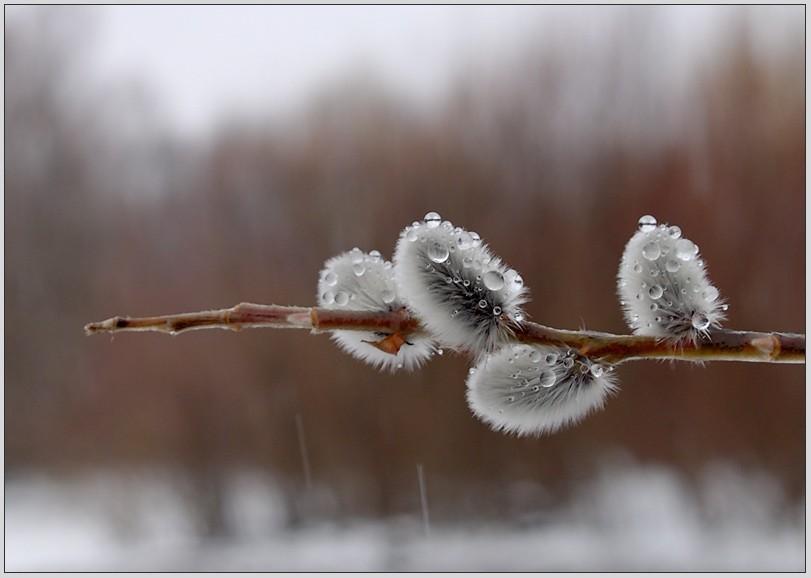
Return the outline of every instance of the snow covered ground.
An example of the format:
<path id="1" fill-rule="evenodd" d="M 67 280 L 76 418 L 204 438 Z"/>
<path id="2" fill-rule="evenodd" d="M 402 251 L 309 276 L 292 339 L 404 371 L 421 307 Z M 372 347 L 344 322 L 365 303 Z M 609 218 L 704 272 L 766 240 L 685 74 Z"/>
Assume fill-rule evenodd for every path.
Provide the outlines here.
<path id="1" fill-rule="evenodd" d="M 800 571 L 804 569 L 804 504 L 787 506 L 777 485 L 764 475 L 747 475 L 726 466 L 709 471 L 698 491 L 692 491 L 676 476 L 664 468 L 611 468 L 575 492 L 575 499 L 553 512 L 528 517 L 518 527 L 461 521 L 451 526 L 433 524 L 427 537 L 418 514 L 386 521 L 350 520 L 340 523 L 315 522 L 291 528 L 279 493 L 270 479 L 257 474 L 236 475 L 226 491 L 226 513 L 233 531 L 227 539 L 200 538 L 192 521 L 182 489 L 170 475 L 133 476 L 107 473 L 64 480 L 34 474 L 6 479 L 5 512 L 5 567 L 7 571 L 95 570 L 100 571 L 249 571 L 271 570 L 282 571 L 352 570 L 356 571 L 637 570 L 743 570 Z"/>

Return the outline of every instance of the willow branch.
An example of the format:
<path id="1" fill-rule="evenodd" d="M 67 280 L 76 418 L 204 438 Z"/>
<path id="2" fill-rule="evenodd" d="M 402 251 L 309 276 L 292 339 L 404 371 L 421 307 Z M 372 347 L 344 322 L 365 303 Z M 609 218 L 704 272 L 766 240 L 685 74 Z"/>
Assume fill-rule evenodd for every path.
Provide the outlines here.
<path id="1" fill-rule="evenodd" d="M 674 343 L 670 341 L 650 337 L 612 334 L 599 332 L 559 330 L 531 322 L 524 322 L 515 331 L 515 340 L 519 342 L 569 347 L 584 355 L 612 364 L 641 359 L 662 359 L 696 361 L 736 361 L 805 364 L 805 335 L 788 333 L 715 330 L 706 338 L 695 343 L 687 342 Z M 421 331 L 420 323 L 404 309 L 388 313 L 337 310 L 309 307 L 298 307 L 241 303 L 231 308 L 190 313 L 150 317 L 116 317 L 84 326 L 87 334 L 110 333 L 129 331 L 151 331 L 168 333 L 173 335 L 193 330 L 217 328 L 238 331 L 244 328 L 279 328 L 308 329 L 314 332 L 337 330 L 376 331 L 390 333 L 398 333 L 403 336 Z"/>

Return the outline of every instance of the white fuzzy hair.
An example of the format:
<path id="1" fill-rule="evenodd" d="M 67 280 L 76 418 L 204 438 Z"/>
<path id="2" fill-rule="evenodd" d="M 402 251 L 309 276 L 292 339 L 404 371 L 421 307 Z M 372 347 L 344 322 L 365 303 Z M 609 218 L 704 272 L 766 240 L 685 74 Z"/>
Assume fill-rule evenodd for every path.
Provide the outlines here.
<path id="1" fill-rule="evenodd" d="M 606 368 L 565 348 L 516 344 L 507 345 L 484 357 L 471 369 L 467 382 L 467 401 L 474 414 L 497 431 L 515 434 L 519 436 L 552 433 L 565 426 L 574 424 L 593 411 L 603 407 L 606 397 L 617 390 L 612 368 Z"/>
<path id="2" fill-rule="evenodd" d="M 720 327 L 726 306 L 707 277 L 706 271 L 695 244 L 681 236 L 681 229 L 664 224 L 657 225 L 651 216 L 652 224 L 640 228 L 627 243 L 621 261 L 618 274 L 618 292 L 627 323 L 635 334 L 665 338 L 675 341 L 694 341 L 707 334 L 710 327 Z"/>
<path id="3" fill-rule="evenodd" d="M 492 350 L 507 338 L 524 317 L 521 307 L 528 299 L 523 280 L 517 272 L 509 268 L 483 244 L 477 234 L 469 232 L 446 221 L 438 224 L 438 216 L 434 222 L 415 222 L 401 233 L 394 256 L 395 277 L 406 305 L 441 344 L 478 355 Z M 494 291 L 485 285 L 485 274 L 495 272 L 503 278 L 503 287 Z"/>
<path id="4" fill-rule="evenodd" d="M 320 307 L 336 309 L 390 312 L 404 307 L 396 286 L 392 264 L 382 258 L 378 252 L 365 253 L 356 248 L 327 260 L 319 276 L 317 301 Z M 416 369 L 432 356 L 436 349 L 429 335 L 412 333 L 406 336 L 406 343 L 402 345 L 396 355 L 381 350 L 371 344 L 389 336 L 390 332 L 336 330 L 331 332 L 333 340 L 347 353 L 377 368 L 392 371 L 403 368 L 407 370 Z"/>

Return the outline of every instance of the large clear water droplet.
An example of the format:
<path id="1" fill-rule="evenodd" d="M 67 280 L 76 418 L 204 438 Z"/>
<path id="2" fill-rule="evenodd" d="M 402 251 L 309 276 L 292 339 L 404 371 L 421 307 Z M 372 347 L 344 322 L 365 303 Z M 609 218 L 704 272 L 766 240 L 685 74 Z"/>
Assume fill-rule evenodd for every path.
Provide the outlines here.
<path id="1" fill-rule="evenodd" d="M 416 229 L 412 229 L 407 232 L 406 236 L 407 240 L 411 242 L 415 242 L 417 240 L 418 236 Z"/>
<path id="2" fill-rule="evenodd" d="M 675 273 L 679 271 L 681 264 L 675 259 L 668 259 L 665 265 L 666 270 L 671 273 Z"/>
<path id="3" fill-rule="evenodd" d="M 335 294 L 334 300 L 336 304 L 340 306 L 344 306 L 349 302 L 349 296 L 346 292 L 340 291 Z"/>
<path id="4" fill-rule="evenodd" d="M 695 257 L 698 253 L 698 247 L 691 241 L 687 239 L 681 239 L 676 242 L 675 248 L 677 257 L 683 261 L 689 261 Z"/>
<path id="5" fill-rule="evenodd" d="M 663 294 L 663 288 L 660 286 L 655 284 L 650 287 L 648 292 L 650 297 L 655 300 L 661 298 Z"/>
<path id="6" fill-rule="evenodd" d="M 682 233 L 680 227 L 674 225 L 674 226 L 669 227 L 668 231 L 668 235 L 673 239 L 678 239 L 681 237 Z"/>
<path id="7" fill-rule="evenodd" d="M 329 286 L 333 286 L 337 284 L 338 277 L 337 276 L 333 271 L 328 271 L 324 276 L 324 283 Z"/>
<path id="8" fill-rule="evenodd" d="M 327 305 L 330 305 L 334 303 L 335 299 L 335 298 L 334 294 L 330 291 L 326 291 L 322 296 L 322 302 Z"/>
<path id="9" fill-rule="evenodd" d="M 661 253 L 661 249 L 660 245 L 656 241 L 652 241 L 643 246 L 642 250 L 642 254 L 645 259 L 652 261 L 657 260 Z"/>
<path id="10" fill-rule="evenodd" d="M 591 365 L 590 370 L 592 375 L 596 378 L 600 378 L 604 373 L 604 369 L 602 365 L 596 363 Z"/>
<path id="11" fill-rule="evenodd" d="M 386 289 L 382 291 L 381 296 L 384 303 L 388 304 L 392 303 L 395 299 L 395 292 L 389 289 Z"/>
<path id="12" fill-rule="evenodd" d="M 428 256 L 433 262 L 438 263 L 442 263 L 448 260 L 449 254 L 449 250 L 444 244 L 435 243 L 430 245 L 427 252 Z"/>
<path id="13" fill-rule="evenodd" d="M 546 388 L 552 387 L 556 381 L 556 376 L 554 372 L 555 371 L 547 370 L 542 372 L 538 377 L 540 386 Z"/>
<path id="14" fill-rule="evenodd" d="M 654 230 L 657 226 L 657 222 L 656 218 L 651 215 L 645 215 L 640 218 L 638 222 L 639 230 L 643 232 L 649 232 Z"/>
<path id="15" fill-rule="evenodd" d="M 487 271 L 483 276 L 483 282 L 486 288 L 492 291 L 496 291 L 502 289 L 504 286 L 504 279 L 501 273 L 495 270 Z"/>
<path id="16" fill-rule="evenodd" d="M 426 224 L 428 228 L 435 228 L 439 226 L 441 222 L 441 217 L 438 213 L 431 211 L 425 215 L 424 219 Z"/>
<path id="17" fill-rule="evenodd" d="M 357 263 L 353 265 L 353 271 L 355 275 L 359 277 L 363 276 L 366 271 L 366 269 L 363 263 Z"/>
<path id="18" fill-rule="evenodd" d="M 537 350 L 533 350 L 529 353 L 528 357 L 529 361 L 533 363 L 539 363 L 541 359 L 541 353 Z"/>
<path id="19" fill-rule="evenodd" d="M 710 323 L 708 317 L 702 313 L 695 313 L 692 317 L 692 325 L 695 329 L 700 331 L 705 330 L 709 327 Z"/>

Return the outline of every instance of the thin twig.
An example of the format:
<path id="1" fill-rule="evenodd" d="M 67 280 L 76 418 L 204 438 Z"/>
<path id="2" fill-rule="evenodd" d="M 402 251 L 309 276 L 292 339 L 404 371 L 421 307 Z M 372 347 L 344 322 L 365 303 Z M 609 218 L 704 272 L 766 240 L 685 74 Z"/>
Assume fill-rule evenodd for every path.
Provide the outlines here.
<path id="1" fill-rule="evenodd" d="M 652 337 L 613 334 L 600 332 L 559 330 L 531 322 L 524 322 L 514 330 L 515 340 L 519 342 L 569 347 L 584 355 L 612 364 L 641 359 L 663 359 L 697 361 L 736 361 L 805 364 L 805 335 L 787 333 L 714 330 L 707 337 L 696 342 L 674 342 Z M 84 326 L 87 334 L 112 333 L 127 331 L 154 331 L 175 334 L 197 329 L 219 328 L 237 331 L 246 328 L 282 328 L 309 329 L 315 332 L 340 329 L 398 333 L 403 336 L 421 331 L 420 323 L 404 309 L 386 313 L 241 303 L 231 308 L 182 314 L 140 318 L 116 317 Z"/>

